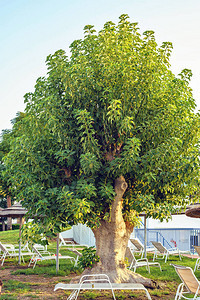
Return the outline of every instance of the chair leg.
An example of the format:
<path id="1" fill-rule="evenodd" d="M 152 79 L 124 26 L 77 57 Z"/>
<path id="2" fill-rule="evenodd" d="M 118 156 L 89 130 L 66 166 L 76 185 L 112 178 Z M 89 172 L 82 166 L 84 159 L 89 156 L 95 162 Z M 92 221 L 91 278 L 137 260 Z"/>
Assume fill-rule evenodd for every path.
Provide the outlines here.
<path id="1" fill-rule="evenodd" d="M 193 299 L 198 299 L 200 298 L 197 298 L 199 293 L 199 288 L 198 288 Z"/>
<path id="2" fill-rule="evenodd" d="M 6 258 L 6 255 L 3 255 L 2 257 L 2 261 L 1 266 L 3 266 L 5 258 Z"/>
<path id="3" fill-rule="evenodd" d="M 159 263 L 158 267 L 159 266 L 161 272 L 162 272 L 161 265 Z"/>
<path id="4" fill-rule="evenodd" d="M 75 260 L 74 267 L 76 267 L 78 263 L 79 256 L 77 256 L 77 258 Z"/>
<path id="5" fill-rule="evenodd" d="M 31 264 L 31 260 L 30 259 L 28 266 L 29 268 Z"/>
<path id="6" fill-rule="evenodd" d="M 184 285 L 182 282 L 181 285 L 180 283 L 177 289 L 176 295 L 174 300 L 178 300 L 181 299 L 182 294 Z"/>
<path id="7" fill-rule="evenodd" d="M 37 260 L 36 258 L 34 264 L 33 269 L 34 269 L 36 265 L 37 261 Z"/>
<path id="8" fill-rule="evenodd" d="M 75 291 L 73 291 L 67 299 L 67 300 L 71 300 L 75 299 L 77 291 L 76 289 Z"/>
<path id="9" fill-rule="evenodd" d="M 198 258 L 195 265 L 194 272 L 198 269 L 199 265 L 199 262 L 200 258 Z"/>
<path id="10" fill-rule="evenodd" d="M 21 256 L 23 263 L 25 263 L 23 255 L 21 255 Z"/>
<path id="11" fill-rule="evenodd" d="M 80 288 L 79 287 L 76 291 L 75 298 L 75 300 L 77 300 L 78 296 L 80 292 Z"/>
<path id="12" fill-rule="evenodd" d="M 150 295 L 147 289 L 145 288 L 144 288 L 146 295 L 148 299 L 148 300 L 152 300 Z"/>
<path id="13" fill-rule="evenodd" d="M 150 267 L 147 261 L 147 265 L 148 273 L 150 273 Z"/>
<path id="14" fill-rule="evenodd" d="M 136 263 L 134 259 L 133 259 L 129 267 L 129 269 L 132 269 L 134 265 L 134 262 L 136 266 Z M 134 270 L 134 272 L 135 272 L 135 271 Z"/>
<path id="15" fill-rule="evenodd" d="M 34 259 L 35 261 L 34 256 L 32 256 L 28 265 L 29 268 L 33 262 L 34 264 Z"/>
<path id="16" fill-rule="evenodd" d="M 200 261 L 199 261 L 197 265 L 197 271 L 199 269 Z"/>
<path id="17" fill-rule="evenodd" d="M 114 290 L 112 288 L 112 291 L 113 299 L 116 300 L 115 293 L 114 295 Z"/>
<path id="18" fill-rule="evenodd" d="M 155 260 L 156 256 L 156 251 L 154 251 L 153 262 Z"/>
<path id="19" fill-rule="evenodd" d="M 74 267 L 76 263 L 76 260 L 73 256 L 70 260 L 72 264 L 74 261 Z"/>

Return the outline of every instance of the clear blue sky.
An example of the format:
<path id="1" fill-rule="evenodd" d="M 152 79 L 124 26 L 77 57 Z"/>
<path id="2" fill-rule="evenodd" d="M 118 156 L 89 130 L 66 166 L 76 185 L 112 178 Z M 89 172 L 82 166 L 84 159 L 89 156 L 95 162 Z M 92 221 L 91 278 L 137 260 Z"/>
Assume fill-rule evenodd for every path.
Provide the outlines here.
<path id="1" fill-rule="evenodd" d="M 164 41 L 168 41 L 172 42 L 174 47 L 171 61 L 172 71 L 177 75 L 182 69 L 187 68 L 191 69 L 193 73 L 193 77 L 190 84 L 199 109 L 200 109 L 200 19 L 199 15 L 200 9 L 200 0 L 126 0 L 11 0 L 0 0 L 0 133 L 2 129 L 11 128 L 10 120 L 15 118 L 17 112 L 24 110 L 23 96 L 27 92 L 33 91 L 34 85 L 37 78 L 46 74 L 45 60 L 48 54 L 52 54 L 59 49 L 63 49 L 69 54 L 69 46 L 73 40 L 78 39 L 83 37 L 83 27 L 88 24 L 94 25 L 97 31 L 101 29 L 104 23 L 108 21 L 118 22 L 118 18 L 121 14 L 125 13 L 129 15 L 131 21 L 138 22 L 142 34 L 146 30 L 154 30 L 157 42 L 160 44 Z"/>

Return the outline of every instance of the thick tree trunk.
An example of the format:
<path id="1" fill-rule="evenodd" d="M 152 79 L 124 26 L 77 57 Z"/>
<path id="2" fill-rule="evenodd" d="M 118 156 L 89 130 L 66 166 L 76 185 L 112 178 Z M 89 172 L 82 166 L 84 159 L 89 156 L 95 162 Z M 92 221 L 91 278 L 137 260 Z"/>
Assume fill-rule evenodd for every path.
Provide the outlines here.
<path id="1" fill-rule="evenodd" d="M 122 212 L 123 196 L 127 188 L 127 184 L 123 176 L 121 176 L 115 180 L 115 190 L 116 194 L 111 210 L 110 223 L 102 219 L 101 224 L 97 229 L 93 230 L 96 240 L 96 246 L 97 254 L 100 258 L 100 260 L 92 269 L 84 271 L 84 274 L 91 274 L 106 273 L 110 278 L 111 282 L 117 282 L 115 283 L 126 282 L 130 282 L 141 283 L 148 287 L 152 287 L 152 283 L 150 279 L 145 278 L 127 269 L 125 263 L 125 254 L 128 242 L 130 235 L 133 230 L 133 226 L 130 226 L 130 224 L 126 224 L 123 218 Z"/>
<path id="2" fill-rule="evenodd" d="M 13 218 L 9 217 L 7 219 L 7 230 L 12 230 L 12 219 Z M 7 196 L 7 206 L 8 208 L 11 207 L 11 197 L 9 196 Z"/>

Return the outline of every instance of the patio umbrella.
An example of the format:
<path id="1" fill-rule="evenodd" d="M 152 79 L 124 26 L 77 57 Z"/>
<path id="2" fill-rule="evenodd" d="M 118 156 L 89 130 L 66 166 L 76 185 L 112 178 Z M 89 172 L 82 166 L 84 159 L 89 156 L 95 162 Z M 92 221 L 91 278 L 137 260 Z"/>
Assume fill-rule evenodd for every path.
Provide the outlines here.
<path id="1" fill-rule="evenodd" d="M 186 209 L 186 213 L 185 211 L 186 216 L 194 218 L 200 218 L 200 205 L 199 203 L 195 203 L 197 204 L 194 204 L 190 206 Z"/>
<path id="2" fill-rule="evenodd" d="M 6 208 L 0 211 L 0 217 L 5 217 L 20 218 L 19 236 L 19 265 L 21 262 L 21 233 L 22 219 L 27 212 L 27 210 L 23 208 L 20 202 L 18 203 L 17 203 L 8 208 Z"/>

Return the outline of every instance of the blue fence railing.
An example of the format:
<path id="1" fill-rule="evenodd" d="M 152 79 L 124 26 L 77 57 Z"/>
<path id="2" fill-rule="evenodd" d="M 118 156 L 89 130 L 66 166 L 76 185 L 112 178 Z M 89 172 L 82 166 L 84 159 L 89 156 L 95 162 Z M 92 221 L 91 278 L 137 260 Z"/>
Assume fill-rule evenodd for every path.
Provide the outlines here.
<path id="1" fill-rule="evenodd" d="M 167 239 L 163 236 L 161 232 L 155 230 L 149 229 L 147 229 L 147 246 L 152 246 L 151 241 L 155 241 L 160 242 L 167 248 L 172 248 L 175 246 L 169 243 Z M 135 236 L 142 241 L 143 244 L 144 242 L 144 229 L 135 229 Z"/>
<path id="2" fill-rule="evenodd" d="M 194 245 L 200 245 L 200 228 L 195 229 L 193 228 L 169 228 L 155 229 L 151 229 L 147 228 L 146 230 L 147 234 L 147 246 L 152 246 L 151 241 L 155 241 L 160 242 L 168 249 L 173 248 L 177 246 L 180 250 L 190 250 L 193 254 L 194 252 Z M 134 232 L 136 237 L 141 240 L 142 243 L 144 243 L 144 228 L 135 228 Z"/>

